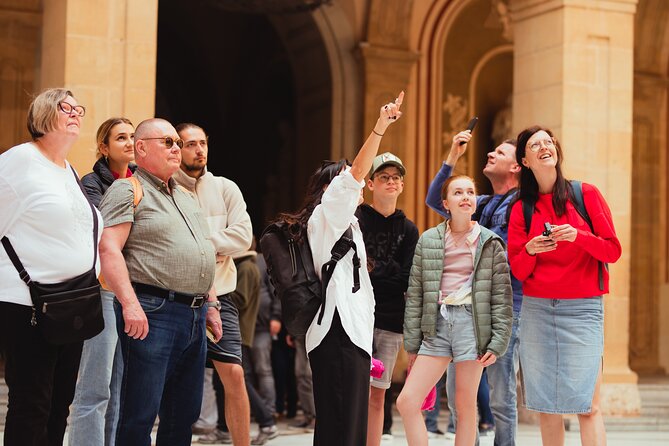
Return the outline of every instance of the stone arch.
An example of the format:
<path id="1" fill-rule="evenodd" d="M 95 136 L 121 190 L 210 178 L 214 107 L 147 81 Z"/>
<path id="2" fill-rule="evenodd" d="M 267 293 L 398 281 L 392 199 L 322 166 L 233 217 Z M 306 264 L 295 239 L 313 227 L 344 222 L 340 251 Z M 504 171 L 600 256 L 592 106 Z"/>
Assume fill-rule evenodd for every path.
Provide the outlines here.
<path id="1" fill-rule="evenodd" d="M 416 115 L 416 137 L 418 174 L 420 178 L 417 189 L 418 196 L 424 196 L 429 182 L 449 148 L 452 135 L 465 127 L 469 117 L 477 112 L 473 99 L 482 75 L 490 66 L 485 60 L 489 62 L 501 54 L 511 55 L 510 30 L 500 25 L 501 32 L 480 17 L 490 17 L 492 1 L 486 0 L 437 0 L 431 6 L 419 31 L 418 52 L 423 55 L 418 64 L 417 71 L 418 101 L 419 105 Z M 464 159 L 459 162 L 457 169 L 462 172 L 477 173 L 481 170 L 477 160 L 489 149 L 487 138 L 480 140 Z M 439 217 L 420 206 L 416 209 L 418 225 L 435 224 Z M 467 39 L 473 32 L 477 33 L 475 39 Z M 507 74 L 512 80 L 512 71 Z M 477 128 L 477 138 L 481 129 Z"/>
<path id="2" fill-rule="evenodd" d="M 669 149 L 669 101 L 669 4 L 661 0 L 639 0 L 635 22 L 633 125 L 632 194 L 631 246 L 630 303 L 630 366 L 640 374 L 656 374 L 669 372 L 669 328 L 660 322 L 669 318 L 669 264 L 667 257 L 669 250 L 668 224 L 669 220 L 669 165 L 667 153 Z"/>

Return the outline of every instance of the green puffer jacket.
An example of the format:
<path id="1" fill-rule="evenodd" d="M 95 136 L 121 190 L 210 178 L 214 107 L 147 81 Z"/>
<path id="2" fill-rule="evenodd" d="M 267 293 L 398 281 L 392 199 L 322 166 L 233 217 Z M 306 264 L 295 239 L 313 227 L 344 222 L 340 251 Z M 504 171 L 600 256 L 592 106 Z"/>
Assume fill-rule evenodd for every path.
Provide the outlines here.
<path id="1" fill-rule="evenodd" d="M 499 358 L 506 352 L 512 328 L 512 292 L 508 265 L 504 243 L 498 236 L 482 226 L 475 257 L 475 272 L 472 287 L 472 312 L 477 343 L 477 350 L 480 355 L 490 351 Z M 438 299 L 443 269 L 445 222 L 428 230 L 422 234 L 417 244 L 410 274 L 404 320 L 404 345 L 407 352 L 418 353 L 423 337 L 436 335 L 437 317 L 441 317 Z"/>

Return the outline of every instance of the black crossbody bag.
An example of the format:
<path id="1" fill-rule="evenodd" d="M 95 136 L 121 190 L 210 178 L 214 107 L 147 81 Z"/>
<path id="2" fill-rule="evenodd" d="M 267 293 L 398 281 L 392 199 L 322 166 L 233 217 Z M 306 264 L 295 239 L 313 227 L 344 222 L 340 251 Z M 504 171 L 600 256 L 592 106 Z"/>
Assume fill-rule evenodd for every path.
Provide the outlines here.
<path id="1" fill-rule="evenodd" d="M 29 288 L 33 304 L 32 311 L 31 325 L 39 328 L 47 341 L 52 344 L 60 345 L 84 341 L 93 337 L 102 331 L 104 327 L 100 289 L 100 285 L 96 275 L 98 222 L 94 207 L 87 199 L 92 210 L 94 227 L 93 236 L 94 258 L 93 266 L 89 271 L 60 283 L 46 284 L 36 282 L 31 279 L 6 236 L 1 239 L 2 244 L 19 275 Z M 86 198 L 85 191 L 72 167 L 73 173 L 82 192 Z"/>

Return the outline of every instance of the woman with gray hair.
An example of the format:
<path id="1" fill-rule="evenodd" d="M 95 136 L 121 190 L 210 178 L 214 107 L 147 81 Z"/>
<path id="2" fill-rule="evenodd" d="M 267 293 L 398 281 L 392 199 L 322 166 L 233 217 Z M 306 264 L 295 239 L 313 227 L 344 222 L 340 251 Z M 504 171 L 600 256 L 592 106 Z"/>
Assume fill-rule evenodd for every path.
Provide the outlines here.
<path id="1" fill-rule="evenodd" d="M 66 157 L 79 136 L 81 123 L 85 110 L 67 89 L 56 88 L 46 90 L 37 96 L 30 105 L 27 123 L 32 141 L 12 147 L 0 156 L 0 237 L 7 237 L 33 281 L 46 284 L 62 282 L 90 271 L 96 260 L 97 241 L 93 238 L 95 221 L 102 227 L 101 217 L 89 204 Z M 76 342 L 59 345 L 52 344 L 34 323 L 35 311 L 28 286 L 22 280 L 5 250 L 0 250 L 0 340 L 5 359 L 5 379 L 10 392 L 4 435 L 4 445 L 62 445 L 70 404 L 73 397 L 83 342 Z"/>

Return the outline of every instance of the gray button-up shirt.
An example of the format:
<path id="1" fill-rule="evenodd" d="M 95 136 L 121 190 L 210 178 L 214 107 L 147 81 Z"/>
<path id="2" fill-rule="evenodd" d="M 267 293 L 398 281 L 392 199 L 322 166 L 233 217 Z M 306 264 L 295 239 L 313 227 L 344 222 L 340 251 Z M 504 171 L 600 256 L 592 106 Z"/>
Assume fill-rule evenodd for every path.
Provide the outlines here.
<path id="1" fill-rule="evenodd" d="M 99 209 L 103 216 L 106 228 L 128 222 L 132 222 L 132 228 L 123 249 L 123 253 L 131 281 L 189 294 L 207 293 L 211 287 L 214 279 L 215 257 L 215 250 L 209 239 L 209 230 L 204 215 L 196 202 L 188 192 L 170 179 L 169 187 L 159 179 L 143 169 L 138 168 L 134 175 L 138 178 L 143 187 L 143 198 L 133 213 L 133 188 L 129 181 L 114 181 L 105 194 L 100 204 Z"/>

